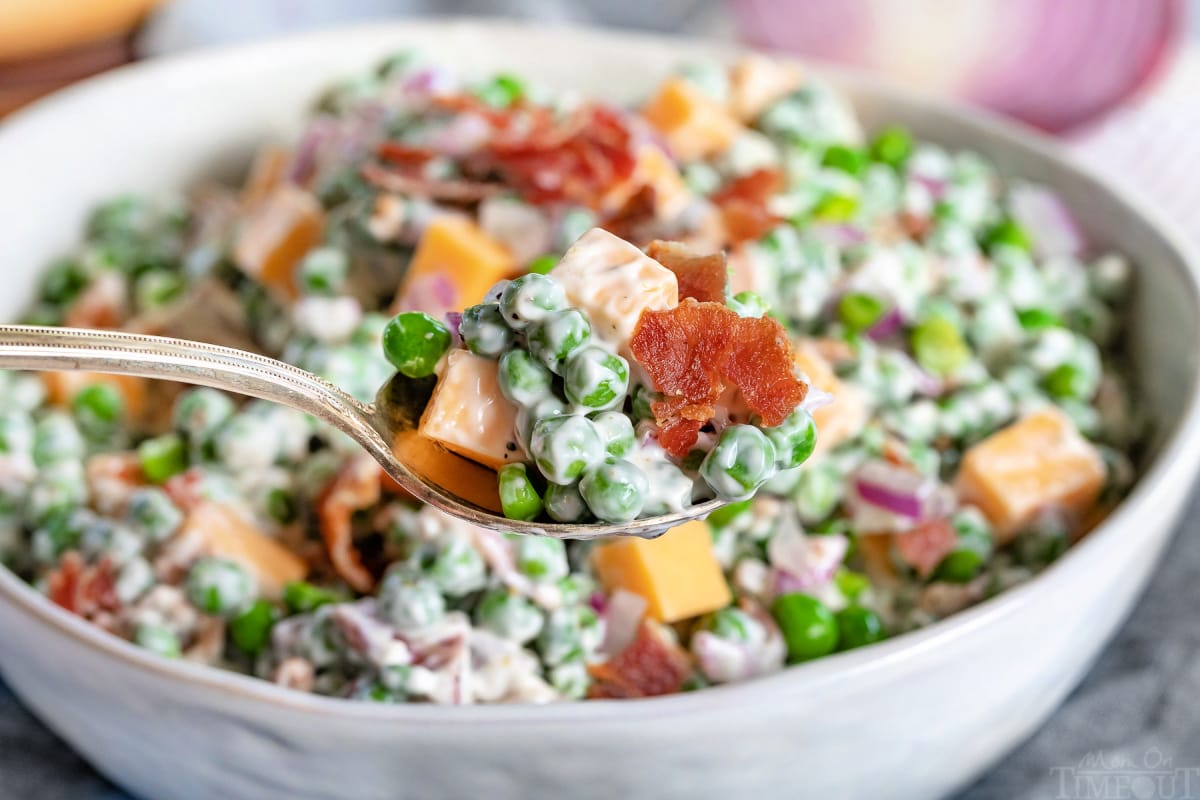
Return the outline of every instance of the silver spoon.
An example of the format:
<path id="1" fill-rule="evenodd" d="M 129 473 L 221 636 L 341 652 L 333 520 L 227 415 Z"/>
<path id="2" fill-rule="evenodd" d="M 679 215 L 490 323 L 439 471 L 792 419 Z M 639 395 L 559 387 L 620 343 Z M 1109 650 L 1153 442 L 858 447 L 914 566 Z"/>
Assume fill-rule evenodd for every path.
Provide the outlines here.
<path id="1" fill-rule="evenodd" d="M 77 370 L 131 375 L 207 386 L 270 401 L 307 413 L 341 430 L 363 447 L 403 489 L 422 501 L 473 524 L 494 530 L 569 539 L 586 539 L 607 536 L 656 537 L 668 529 L 712 512 L 723 503 L 714 500 L 693 506 L 682 512 L 621 523 L 572 524 L 510 520 L 500 513 L 496 473 L 448 451 L 415 431 L 433 387 L 434 378 L 414 380 L 398 376 L 379 390 L 375 403 L 365 405 L 317 376 L 283 362 L 236 349 L 171 338 L 119 332 L 52 327 L 0 325 L 0 369 L 50 371 Z M 453 485 L 440 484 L 429 477 L 430 473 L 454 477 Z"/>

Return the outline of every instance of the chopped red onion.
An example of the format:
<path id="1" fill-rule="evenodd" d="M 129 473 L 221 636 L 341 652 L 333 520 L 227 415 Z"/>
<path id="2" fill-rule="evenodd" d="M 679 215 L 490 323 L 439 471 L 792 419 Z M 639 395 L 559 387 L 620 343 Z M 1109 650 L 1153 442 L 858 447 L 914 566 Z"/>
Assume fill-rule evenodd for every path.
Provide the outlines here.
<path id="1" fill-rule="evenodd" d="M 1086 241 L 1081 228 L 1071 212 L 1058 195 L 1045 187 L 1034 184 L 1019 184 L 1012 187 L 1008 197 L 1009 208 L 1013 218 L 1031 234 L 1035 254 L 1042 258 L 1049 258 L 1067 256 L 1078 257 L 1086 250 Z"/>
<path id="2" fill-rule="evenodd" d="M 605 634 L 600 650 L 609 655 L 619 653 L 635 639 L 647 606 L 646 600 L 638 595 L 618 588 L 610 597 L 605 616 Z"/>
<path id="3" fill-rule="evenodd" d="M 911 470 L 880 460 L 871 460 L 861 465 L 854 478 L 854 493 L 849 499 L 881 510 L 890 515 L 912 521 L 926 519 L 939 514 L 947 505 L 946 491 L 936 479 L 921 475 Z"/>
<path id="4" fill-rule="evenodd" d="M 875 341 L 881 341 L 889 338 L 900 330 L 904 323 L 904 318 L 897 306 L 891 306 L 866 332 L 867 336 Z"/>
<path id="5" fill-rule="evenodd" d="M 772 537 L 767 546 L 767 557 L 774 570 L 774 582 L 776 593 L 813 590 L 829 582 L 845 557 L 849 543 L 844 535 L 838 534 L 807 536 L 798 528 L 786 527 Z"/>
<path id="6" fill-rule="evenodd" d="M 804 400 L 801 403 L 799 407 L 811 413 L 821 408 L 831 405 L 837 401 L 834 395 L 819 388 L 814 385 L 810 384 Z"/>

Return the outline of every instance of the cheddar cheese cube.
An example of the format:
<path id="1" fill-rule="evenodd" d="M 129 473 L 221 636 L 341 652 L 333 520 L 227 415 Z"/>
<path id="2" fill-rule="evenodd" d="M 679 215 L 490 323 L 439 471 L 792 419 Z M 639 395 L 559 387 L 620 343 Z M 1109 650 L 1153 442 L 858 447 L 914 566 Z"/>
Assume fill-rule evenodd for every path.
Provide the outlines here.
<path id="1" fill-rule="evenodd" d="M 420 434 L 465 457 L 495 469 L 522 459 L 515 435 L 516 408 L 504 398 L 499 389 L 497 362 L 461 349 L 451 351 L 418 427 Z"/>
<path id="2" fill-rule="evenodd" d="M 285 180 L 291 160 L 291 153 L 287 149 L 276 146 L 268 146 L 261 149 L 256 155 L 243 186 L 239 199 L 243 209 L 250 209 L 265 201 L 278 186 Z"/>
<path id="3" fill-rule="evenodd" d="M 969 448 L 964 455 L 956 480 L 956 487 L 963 501 L 978 506 L 994 526 L 998 545 L 1008 543 L 1038 512 L 1048 508 L 1060 509 L 1080 520 L 1094 507 L 1105 480 L 1105 466 L 1097 449 L 1080 435 L 1071 421 L 1059 410 L 1048 407 L 1030 414 Z"/>
<path id="4" fill-rule="evenodd" d="M 563 288 L 569 305 L 583 310 L 588 315 L 594 337 L 612 346 L 627 360 L 635 363 L 628 342 L 643 311 L 647 309 L 664 310 L 678 305 L 678 283 L 674 273 L 646 255 L 635 246 L 602 229 L 595 228 L 582 235 L 568 250 L 551 274 Z"/>
<path id="5" fill-rule="evenodd" d="M 247 218 L 234 243 L 234 259 L 239 268 L 258 282 L 290 296 L 296 293 L 293 277 L 295 269 L 305 254 L 319 244 L 323 236 L 324 216 L 320 202 L 311 194 L 291 184 L 281 184 L 273 189 L 264 199 L 247 212 Z"/>
<path id="6" fill-rule="evenodd" d="M 727 149 L 743 128 L 726 109 L 723 104 L 705 94 L 697 87 L 680 77 L 673 77 L 664 82 L 657 93 L 641 109 L 642 116 L 665 137 L 673 155 L 680 161 L 690 161 L 716 154 Z"/>
<path id="7" fill-rule="evenodd" d="M 742 122 L 749 123 L 755 120 L 771 105 L 799 87 L 803 80 L 803 72 L 798 66 L 758 55 L 750 55 L 735 64 L 730 71 L 730 91 L 729 106 L 733 115 Z"/>
<path id="8" fill-rule="evenodd" d="M 203 551 L 208 555 L 222 557 L 241 564 L 253 574 L 263 595 L 278 600 L 286 583 L 304 579 L 309 571 L 305 561 L 283 545 L 258 530 L 236 510 L 223 504 L 206 502 L 198 505 L 190 511 L 178 536 L 192 538 L 203 542 Z"/>
<path id="9" fill-rule="evenodd" d="M 394 304 L 394 312 L 420 310 L 439 318 L 449 311 L 457 311 L 480 302 L 489 288 L 499 281 L 512 275 L 516 268 L 514 257 L 501 243 L 489 236 L 474 222 L 464 217 L 445 215 L 431 220 L 419 241 Z"/>
<path id="10" fill-rule="evenodd" d="M 620 589 L 639 595 L 647 601 L 647 614 L 655 620 L 671 623 L 720 609 L 729 604 L 731 593 L 713 549 L 711 536 L 707 523 L 698 520 L 673 528 L 655 540 L 628 537 L 599 545 L 592 552 L 592 563 L 601 582 L 609 592 Z"/>
<path id="11" fill-rule="evenodd" d="M 833 395 L 833 402 L 829 405 L 816 409 L 813 413 L 818 432 L 814 458 L 826 452 L 859 433 L 869 420 L 869 409 L 866 398 L 860 390 L 840 380 L 829 363 L 811 342 L 803 341 L 796 344 L 794 355 L 795 362 L 812 386 Z"/>

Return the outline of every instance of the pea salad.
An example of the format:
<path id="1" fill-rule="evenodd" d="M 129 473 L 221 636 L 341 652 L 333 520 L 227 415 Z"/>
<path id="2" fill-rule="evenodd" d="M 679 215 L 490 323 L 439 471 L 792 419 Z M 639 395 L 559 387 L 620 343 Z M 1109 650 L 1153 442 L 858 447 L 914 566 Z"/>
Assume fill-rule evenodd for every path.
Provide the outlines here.
<path id="1" fill-rule="evenodd" d="M 719 496 L 727 506 L 654 539 L 567 542 L 484 531 L 413 501 L 344 435 L 298 412 L 205 389 L 92 373 L 0 373 L 0 560 L 56 604 L 161 657 L 205 663 L 303 691 L 375 703 L 549 702 L 663 695 L 754 678 L 924 627 L 1033 577 L 1097 525 L 1131 486 L 1145 425 L 1124 364 L 1124 310 L 1134 271 L 1123 255 L 1097 247 L 1053 189 L 1002 174 L 983 156 L 917 140 L 900 126 L 864 131 L 844 97 L 793 66 L 758 57 L 689 66 L 651 86 L 636 107 L 544 88 L 513 74 L 461 77 L 408 52 L 329 87 L 294 140 L 264 143 L 240 186 L 201 183 L 178 197 L 120 196 L 94 209 L 76 247 L 48 267 L 25 322 L 163 334 L 264 352 L 316 373 L 365 402 L 396 377 L 437 380 L 418 432 L 495 472 L 502 511 L 512 519 L 625 522 Z"/>

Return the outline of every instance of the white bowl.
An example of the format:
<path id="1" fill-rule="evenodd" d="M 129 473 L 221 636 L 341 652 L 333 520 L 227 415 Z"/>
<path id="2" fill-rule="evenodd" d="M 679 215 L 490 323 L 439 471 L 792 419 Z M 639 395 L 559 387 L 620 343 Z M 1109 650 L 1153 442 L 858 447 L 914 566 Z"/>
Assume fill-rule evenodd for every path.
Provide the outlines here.
<path id="1" fill-rule="evenodd" d="M 934 798 L 960 787 L 1032 732 L 1076 683 L 1138 596 L 1168 536 L 1200 460 L 1200 408 L 1197 397 L 1198 292 L 1185 248 L 1147 209 L 1068 162 L 1052 145 L 1006 123 L 901 92 L 871 78 L 831 75 L 850 95 L 867 126 L 899 121 L 934 142 L 978 150 L 1008 173 L 1047 181 L 1062 193 L 1094 235 L 1132 256 L 1138 266 L 1130 350 L 1143 400 L 1157 425 L 1141 482 L 1108 521 L 1038 579 L 928 629 L 740 685 L 651 700 L 534 706 L 379 706 L 294 693 L 244 676 L 157 658 L 66 613 L 0 568 L 0 669 L 8 683 L 38 715 L 110 779 L 145 798 L 388 797 L 586 798 L 643 797 Z M 508 68 L 553 86 L 629 100 L 644 93 L 681 60 L 730 57 L 722 46 L 666 39 L 496 23 L 433 21 L 354 29 L 195 55 L 123 69 L 50 98 L 0 128 L 1 261 L 8 289 L 0 298 L 0 314 L 13 317 L 31 294 L 39 267 L 76 241 L 85 212 L 96 201 L 119 191 L 183 187 L 195 179 L 242 164 L 257 143 L 292 136 L 312 99 L 325 84 L 400 47 L 416 46 L 468 75 Z"/>

